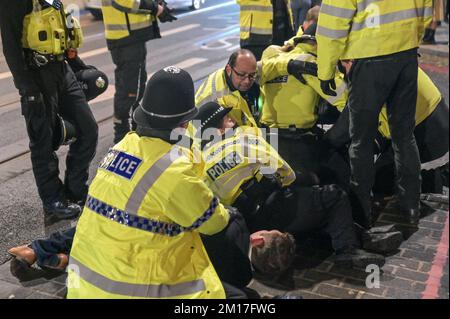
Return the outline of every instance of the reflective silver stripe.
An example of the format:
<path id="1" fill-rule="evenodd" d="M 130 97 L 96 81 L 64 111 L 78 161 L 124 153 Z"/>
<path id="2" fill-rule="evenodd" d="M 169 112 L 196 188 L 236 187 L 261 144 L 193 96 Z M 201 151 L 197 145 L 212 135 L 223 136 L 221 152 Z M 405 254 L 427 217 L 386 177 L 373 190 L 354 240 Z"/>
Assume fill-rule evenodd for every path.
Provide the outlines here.
<path id="1" fill-rule="evenodd" d="M 133 191 L 125 207 L 125 210 L 127 213 L 137 215 L 140 207 L 147 193 L 157 180 L 168 168 L 173 162 L 182 156 L 180 153 L 178 148 L 170 148 L 172 149 L 154 163 L 141 179 Z"/>
<path id="2" fill-rule="evenodd" d="M 385 24 L 396 22 L 413 18 L 417 18 L 424 17 L 425 12 L 425 8 L 416 8 L 395 12 L 382 15 L 369 17 L 363 22 L 359 23 L 354 22 L 352 26 L 352 31 L 358 31 L 370 27 L 376 27 Z"/>
<path id="3" fill-rule="evenodd" d="M 242 184 L 244 179 L 254 176 L 253 170 L 257 169 L 260 164 L 250 164 L 247 166 L 245 166 L 234 171 L 233 177 L 229 178 L 228 177 L 222 182 L 222 176 L 217 179 L 213 182 L 216 189 L 217 194 L 219 194 L 219 199 L 228 196 L 233 189 L 239 185 Z"/>
<path id="4" fill-rule="evenodd" d="M 105 24 L 105 29 L 108 31 L 128 31 L 128 28 L 126 24 Z"/>
<path id="5" fill-rule="evenodd" d="M 70 265 L 77 266 L 73 268 L 80 270 L 77 274 L 82 279 L 94 286 L 106 292 L 114 294 L 133 297 L 150 298 L 165 298 L 174 297 L 192 294 L 203 291 L 206 289 L 204 281 L 202 279 L 171 285 L 163 284 L 159 285 L 143 284 L 134 284 L 116 281 L 108 278 L 90 269 L 71 256 L 70 259 Z"/>
<path id="6" fill-rule="evenodd" d="M 241 26 L 241 32 L 250 32 L 250 30 L 252 34 L 270 35 L 272 35 L 272 28 L 259 28 L 251 27 L 253 28 L 243 26 L 242 28 Z"/>
<path id="7" fill-rule="evenodd" d="M 362 0 L 361 2 L 357 3 L 357 11 L 360 12 L 361 12 L 367 9 L 370 5 L 374 3 L 384 1 L 382 0 Z"/>
<path id="8" fill-rule="evenodd" d="M 341 18 L 350 19 L 354 16 L 356 11 L 352 9 L 341 8 L 325 4 L 322 4 L 320 12 L 321 13 L 327 14 L 332 16 Z"/>
<path id="9" fill-rule="evenodd" d="M 152 25 L 152 21 L 151 20 L 147 20 L 149 21 L 138 23 L 136 23 L 130 24 L 130 30 L 137 30 L 142 29 L 148 27 Z"/>
<path id="10" fill-rule="evenodd" d="M 433 8 L 431 7 L 426 7 L 424 11 L 424 17 L 428 18 L 433 16 Z"/>
<path id="11" fill-rule="evenodd" d="M 264 12 L 273 12 L 273 10 L 272 6 L 253 5 L 252 5 L 243 5 L 245 6 L 240 6 L 241 13 L 243 11 L 250 11 L 255 12 L 253 11 Z"/>
<path id="12" fill-rule="evenodd" d="M 196 94 L 196 100 L 200 98 L 204 92 L 207 86 L 208 79 L 206 79 L 203 83 L 198 90 Z M 199 104 L 198 106 L 200 106 Z"/>
<path id="13" fill-rule="evenodd" d="M 335 96 L 328 96 L 328 98 L 326 99 L 330 104 L 334 104 L 338 99 L 340 99 L 347 89 L 347 86 L 345 82 L 343 81 L 341 85 L 338 87 L 336 91 L 337 95 Z"/>
<path id="14" fill-rule="evenodd" d="M 318 25 L 317 30 L 317 35 L 323 36 L 334 39 L 338 39 L 345 38 L 348 36 L 349 32 L 349 30 L 336 30 L 327 28 L 320 25 Z"/>

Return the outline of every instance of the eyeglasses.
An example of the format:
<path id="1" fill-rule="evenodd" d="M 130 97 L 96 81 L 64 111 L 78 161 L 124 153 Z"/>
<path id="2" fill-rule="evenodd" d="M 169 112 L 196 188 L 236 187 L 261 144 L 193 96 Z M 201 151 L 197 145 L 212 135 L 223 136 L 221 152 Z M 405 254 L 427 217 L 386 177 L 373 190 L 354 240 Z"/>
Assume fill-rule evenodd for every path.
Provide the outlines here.
<path id="1" fill-rule="evenodd" d="M 257 72 L 252 73 L 248 74 L 246 73 L 242 73 L 238 72 L 235 68 L 230 65 L 231 69 L 235 72 L 238 77 L 243 80 L 247 78 L 252 81 L 256 79 L 257 75 Z"/>

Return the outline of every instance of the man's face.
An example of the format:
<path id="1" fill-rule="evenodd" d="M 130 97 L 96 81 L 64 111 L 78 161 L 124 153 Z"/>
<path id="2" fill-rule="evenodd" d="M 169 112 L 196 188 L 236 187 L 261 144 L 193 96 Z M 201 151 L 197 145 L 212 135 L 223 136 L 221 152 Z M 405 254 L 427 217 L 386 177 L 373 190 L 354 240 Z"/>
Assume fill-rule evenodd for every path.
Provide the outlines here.
<path id="1" fill-rule="evenodd" d="M 227 75 L 230 77 L 235 88 L 242 92 L 245 92 L 249 90 L 253 84 L 257 75 L 257 66 L 256 59 L 252 56 L 244 54 L 239 56 L 236 61 L 236 64 L 233 68 L 231 65 L 227 65 L 226 68 Z"/>

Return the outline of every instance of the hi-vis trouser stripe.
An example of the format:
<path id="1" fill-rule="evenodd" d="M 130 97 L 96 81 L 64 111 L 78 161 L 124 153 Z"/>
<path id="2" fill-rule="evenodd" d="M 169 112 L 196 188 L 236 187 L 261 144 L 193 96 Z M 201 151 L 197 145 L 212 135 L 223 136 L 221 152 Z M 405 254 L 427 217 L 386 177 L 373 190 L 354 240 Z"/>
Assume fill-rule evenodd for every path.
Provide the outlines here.
<path id="1" fill-rule="evenodd" d="M 349 20 L 349 29 L 345 30 L 338 30 L 332 29 L 319 25 L 318 27 L 317 34 L 334 39 L 339 39 L 346 38 L 351 31 L 359 31 L 368 28 L 378 27 L 382 25 L 400 21 L 415 18 L 429 17 L 432 13 L 432 8 L 417 8 L 399 11 L 376 16 L 369 16 L 364 22 L 353 22 L 350 27 L 350 22 L 356 13 L 356 10 L 335 7 L 333 6 L 324 4 L 321 8 L 321 13 L 330 15 L 339 18 L 343 18 Z"/>
<path id="2" fill-rule="evenodd" d="M 161 284 L 157 285 L 145 284 L 135 284 L 116 281 L 108 278 L 88 268 L 72 256 L 70 258 L 70 269 L 74 270 L 77 269 L 77 275 L 82 279 L 106 292 L 113 294 L 132 297 L 149 298 L 167 298 L 188 295 L 205 290 L 206 289 L 204 281 L 202 279 L 176 284 L 169 285 Z"/>

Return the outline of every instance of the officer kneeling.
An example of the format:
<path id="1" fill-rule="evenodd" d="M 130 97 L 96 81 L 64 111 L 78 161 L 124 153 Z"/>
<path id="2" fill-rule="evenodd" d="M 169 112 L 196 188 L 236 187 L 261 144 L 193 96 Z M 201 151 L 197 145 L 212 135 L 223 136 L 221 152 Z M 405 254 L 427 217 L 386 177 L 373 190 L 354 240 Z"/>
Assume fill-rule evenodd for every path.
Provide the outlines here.
<path id="1" fill-rule="evenodd" d="M 175 67 L 169 67 L 159 71 L 148 81 L 142 104 L 134 113 L 138 131 L 129 133 L 106 154 L 90 187 L 87 201 L 77 227 L 71 252 L 68 275 L 68 298 L 224 298 L 233 295 L 243 296 L 221 282 L 206 252 L 199 233 L 210 235 L 220 232 L 229 223 L 229 213 L 202 180 L 203 167 L 193 162 L 193 153 L 189 147 L 179 146 L 169 138 L 174 128 L 185 129 L 198 112 L 194 102 L 194 86 L 191 76 L 185 71 Z"/>

